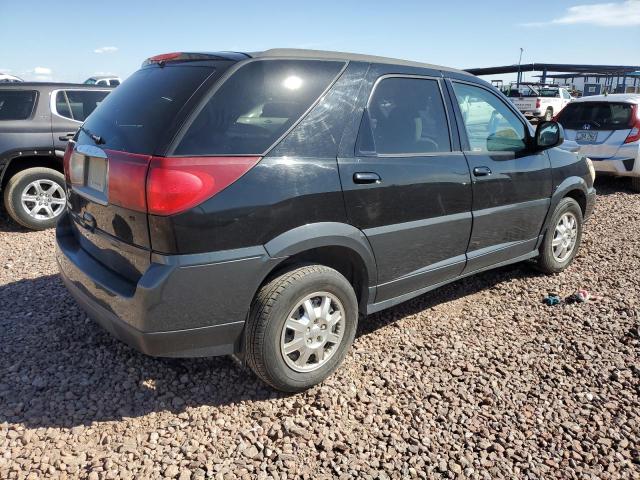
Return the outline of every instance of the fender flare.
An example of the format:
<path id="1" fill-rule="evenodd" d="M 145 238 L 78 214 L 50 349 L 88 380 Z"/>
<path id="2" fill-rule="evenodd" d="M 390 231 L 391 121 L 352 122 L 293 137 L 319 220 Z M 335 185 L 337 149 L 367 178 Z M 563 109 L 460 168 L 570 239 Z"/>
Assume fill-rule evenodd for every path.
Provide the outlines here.
<path id="1" fill-rule="evenodd" d="M 562 199 L 566 197 L 569 192 L 575 190 L 580 190 L 587 198 L 589 189 L 584 178 L 577 176 L 570 176 L 565 179 L 557 186 L 552 195 L 548 212 L 543 224 L 540 234 L 540 239 L 542 239 L 548 228 L 549 224 L 557 206 Z"/>
<path id="2" fill-rule="evenodd" d="M 362 260 L 367 271 L 368 287 L 374 287 L 377 283 L 377 268 L 374 254 L 367 238 L 363 232 L 351 225 L 338 222 L 320 222 L 300 226 L 283 233 L 274 238 L 263 246 L 272 258 L 284 258 L 316 248 L 327 247 L 344 247 L 354 251 Z"/>

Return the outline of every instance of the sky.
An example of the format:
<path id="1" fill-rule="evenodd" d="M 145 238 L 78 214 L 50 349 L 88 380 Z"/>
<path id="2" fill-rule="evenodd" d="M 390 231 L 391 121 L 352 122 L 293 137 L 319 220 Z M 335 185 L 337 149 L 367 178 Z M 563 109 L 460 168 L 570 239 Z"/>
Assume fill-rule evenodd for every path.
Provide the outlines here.
<path id="1" fill-rule="evenodd" d="M 529 5 L 510 1 L 408 0 L 382 1 L 361 0 L 281 1 L 276 0 L 248 1 L 140 0 L 78 1 L 0 0 L 0 73 L 8 73 L 30 80 L 81 82 L 95 74 L 114 74 L 125 78 L 139 68 L 143 60 L 156 54 L 177 51 L 254 51 L 282 47 L 345 51 L 394 57 L 460 68 L 468 68 L 515 64 L 523 47 L 522 62 L 614 64 L 640 64 L 640 0 L 629 0 L 608 2 L 581 0 L 537 0 Z"/>

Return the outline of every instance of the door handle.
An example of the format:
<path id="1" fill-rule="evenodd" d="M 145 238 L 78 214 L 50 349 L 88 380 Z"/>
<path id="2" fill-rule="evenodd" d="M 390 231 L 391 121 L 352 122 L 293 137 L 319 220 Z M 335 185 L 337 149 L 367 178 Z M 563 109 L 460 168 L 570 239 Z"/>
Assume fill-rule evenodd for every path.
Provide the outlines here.
<path id="1" fill-rule="evenodd" d="M 491 175 L 492 173 L 490 168 L 485 166 L 480 166 L 482 167 L 474 167 L 473 172 L 474 176 L 478 177 L 487 176 Z"/>
<path id="2" fill-rule="evenodd" d="M 75 132 L 71 132 L 67 133 L 65 135 L 59 136 L 59 140 L 62 141 L 67 141 L 71 139 L 75 134 Z"/>
<path id="3" fill-rule="evenodd" d="M 377 173 L 373 172 L 356 172 L 353 176 L 354 183 L 359 184 L 372 184 L 381 182 L 381 177 Z"/>

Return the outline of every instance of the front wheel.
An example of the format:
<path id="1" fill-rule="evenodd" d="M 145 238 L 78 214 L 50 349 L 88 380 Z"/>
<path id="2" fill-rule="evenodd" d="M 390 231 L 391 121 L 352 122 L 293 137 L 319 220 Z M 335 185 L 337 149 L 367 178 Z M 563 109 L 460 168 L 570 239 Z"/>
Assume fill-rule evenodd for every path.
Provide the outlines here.
<path id="1" fill-rule="evenodd" d="M 34 230 L 42 230 L 54 226 L 56 222 L 65 209 L 66 205 L 65 183 L 63 174 L 53 169 L 42 167 L 33 167 L 21 171 L 12 176 L 9 180 L 4 191 L 4 203 L 9 216 L 15 221 L 25 227 Z"/>
<path id="2" fill-rule="evenodd" d="M 568 267 L 576 256 L 581 241 L 583 220 L 582 211 L 577 202 L 571 198 L 563 198 L 556 208 L 540 248 L 540 254 L 537 259 L 537 265 L 540 270 L 549 274 L 559 273 Z"/>
<path id="3" fill-rule="evenodd" d="M 320 265 L 306 265 L 288 271 L 274 278 L 260 289 L 252 305 L 245 332 L 245 351 L 247 363 L 262 380 L 276 389 L 288 392 L 302 391 L 321 382 L 335 371 L 344 358 L 355 336 L 358 316 L 357 300 L 353 288 L 346 278 L 334 269 Z"/>

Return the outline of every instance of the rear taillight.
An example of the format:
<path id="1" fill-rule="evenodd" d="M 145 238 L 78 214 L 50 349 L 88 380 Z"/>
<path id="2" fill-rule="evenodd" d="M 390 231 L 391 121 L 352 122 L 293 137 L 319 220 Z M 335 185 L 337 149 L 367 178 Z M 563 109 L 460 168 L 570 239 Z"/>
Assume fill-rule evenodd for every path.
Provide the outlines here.
<path id="1" fill-rule="evenodd" d="M 108 157 L 108 199 L 109 203 L 121 206 L 129 209 L 143 212 L 147 210 L 146 201 L 145 185 L 148 167 L 151 156 L 147 155 L 135 154 L 112 150 L 104 150 Z"/>
<path id="2" fill-rule="evenodd" d="M 65 178 L 68 183 L 71 183 L 70 174 L 70 160 L 73 152 L 74 146 L 74 142 L 70 140 L 67 145 L 65 151 L 63 159 L 63 166 L 64 170 Z"/>
<path id="3" fill-rule="evenodd" d="M 536 98 L 536 104 L 535 108 L 540 108 L 541 106 L 541 98 Z"/>
<path id="4" fill-rule="evenodd" d="M 636 104 L 632 105 L 631 119 L 630 124 L 631 130 L 624 142 L 625 144 L 635 142 L 640 140 L 640 110 Z"/>
<path id="5" fill-rule="evenodd" d="M 259 162 L 261 157 L 251 156 L 239 156 L 237 157 L 153 157 L 148 171 L 146 186 L 148 212 L 155 215 L 172 215 L 189 209 L 199 204 L 223 190 L 237 180 Z"/>

